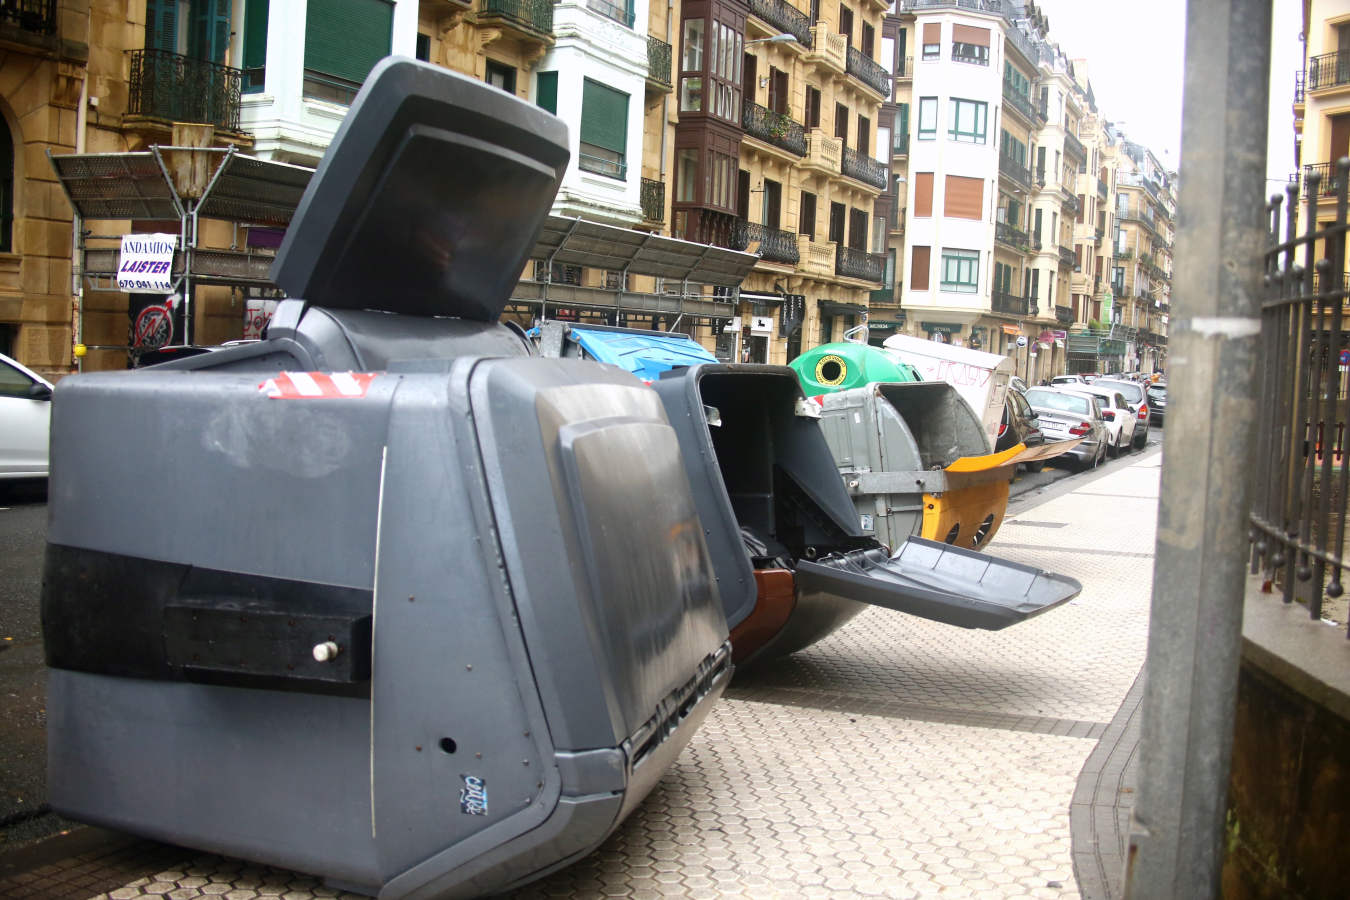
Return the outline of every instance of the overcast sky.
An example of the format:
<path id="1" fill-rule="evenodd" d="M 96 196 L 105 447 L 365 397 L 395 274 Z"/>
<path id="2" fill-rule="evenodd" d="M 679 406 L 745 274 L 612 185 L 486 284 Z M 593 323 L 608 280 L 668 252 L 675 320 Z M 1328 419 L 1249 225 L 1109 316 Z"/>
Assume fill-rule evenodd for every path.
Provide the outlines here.
<path id="1" fill-rule="evenodd" d="M 1071 58 L 1086 58 L 1098 108 L 1106 118 L 1121 125 L 1131 139 L 1148 147 L 1172 170 L 1179 166 L 1184 55 L 1185 0 L 1136 0 L 1128 5 L 1095 0 L 1037 0 L 1050 21 L 1050 35 Z M 1282 184 L 1293 170 L 1292 98 L 1294 73 L 1301 65 L 1299 0 L 1274 0 L 1268 177 Z"/>

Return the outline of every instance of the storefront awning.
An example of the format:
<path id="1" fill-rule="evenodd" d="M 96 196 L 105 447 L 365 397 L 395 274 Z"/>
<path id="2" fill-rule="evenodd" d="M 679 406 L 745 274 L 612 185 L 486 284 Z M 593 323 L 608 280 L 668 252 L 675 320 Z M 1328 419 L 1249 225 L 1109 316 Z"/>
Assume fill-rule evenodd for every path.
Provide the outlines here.
<path id="1" fill-rule="evenodd" d="M 1022 332 L 1019 326 L 1005 324 L 1001 324 L 1001 328 L 1004 334 L 1015 336 L 1020 336 Z"/>
<path id="2" fill-rule="evenodd" d="M 830 316 L 839 315 L 865 315 L 869 309 L 863 305 L 845 303 L 821 299 L 817 302 L 821 314 Z"/>

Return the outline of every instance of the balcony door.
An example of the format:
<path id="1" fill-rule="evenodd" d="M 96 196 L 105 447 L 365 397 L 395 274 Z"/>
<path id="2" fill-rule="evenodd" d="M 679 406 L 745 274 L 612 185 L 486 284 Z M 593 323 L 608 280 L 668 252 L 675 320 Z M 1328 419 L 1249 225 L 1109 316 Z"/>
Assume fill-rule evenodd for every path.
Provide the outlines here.
<path id="1" fill-rule="evenodd" d="M 765 227 L 777 230 L 780 226 L 781 208 L 781 183 L 767 178 L 764 181 L 763 215 L 762 222 Z"/>
<path id="2" fill-rule="evenodd" d="M 830 206 L 829 232 L 828 241 L 838 244 L 842 244 L 844 240 L 845 226 L 845 215 L 846 211 L 844 205 L 833 201 Z"/>
<path id="3" fill-rule="evenodd" d="M 757 77 L 757 57 L 746 51 L 743 56 L 742 70 L 743 74 L 742 93 L 744 98 L 753 103 L 756 97 Z"/>
<path id="4" fill-rule="evenodd" d="M 176 0 L 147 0 L 145 45 L 146 49 L 161 50 L 186 55 L 196 59 L 219 63 L 224 63 L 230 39 L 231 27 L 231 0 L 192 0 L 184 4 Z M 180 12 L 187 20 L 186 45 L 180 44 Z"/>
<path id="5" fill-rule="evenodd" d="M 1333 163 L 1342 156 L 1350 155 L 1350 114 L 1330 115 L 1330 152 L 1327 158 L 1329 162 Z"/>
<path id="6" fill-rule="evenodd" d="M 865 210 L 850 209 L 848 245 L 851 249 L 865 252 L 867 247 L 868 223 L 868 216 Z"/>

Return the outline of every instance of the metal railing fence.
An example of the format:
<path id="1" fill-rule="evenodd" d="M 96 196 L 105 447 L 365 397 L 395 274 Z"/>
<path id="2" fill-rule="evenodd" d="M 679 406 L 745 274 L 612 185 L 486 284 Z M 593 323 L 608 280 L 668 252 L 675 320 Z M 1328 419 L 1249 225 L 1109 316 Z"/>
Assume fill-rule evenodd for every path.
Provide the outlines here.
<path id="1" fill-rule="evenodd" d="M 1250 521 L 1251 573 L 1264 573 L 1264 588 L 1281 593 L 1284 603 L 1303 602 L 1311 619 L 1321 619 L 1325 599 L 1342 597 L 1350 555 L 1346 546 L 1346 518 L 1350 505 L 1350 449 L 1346 445 L 1346 423 L 1350 421 L 1350 391 L 1346 391 L 1350 364 L 1350 318 L 1347 313 L 1346 249 L 1348 160 L 1336 165 L 1336 218 L 1330 225 L 1309 221 L 1304 235 L 1296 234 L 1297 184 L 1287 186 L 1288 205 L 1276 199 L 1267 207 L 1270 243 L 1266 252 L 1259 380 L 1256 465 L 1253 474 Z M 1308 188 L 1317 190 L 1315 177 Z"/>

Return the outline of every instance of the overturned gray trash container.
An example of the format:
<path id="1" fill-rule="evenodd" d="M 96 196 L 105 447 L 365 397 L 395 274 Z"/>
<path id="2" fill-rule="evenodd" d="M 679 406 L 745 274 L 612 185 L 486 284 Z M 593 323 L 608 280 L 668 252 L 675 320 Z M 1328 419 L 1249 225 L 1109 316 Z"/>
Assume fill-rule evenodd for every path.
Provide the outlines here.
<path id="1" fill-rule="evenodd" d="M 265 340 L 134 372 L 79 375 L 59 384 L 53 413 L 49 535 L 42 609 L 49 678 L 49 780 L 52 808 L 71 818 L 324 876 L 331 884 L 383 897 L 461 897 L 496 892 L 538 877 L 593 850 L 651 790 L 705 716 L 730 676 L 730 648 L 714 572 L 675 437 L 656 394 L 626 373 L 585 361 L 532 358 L 524 338 L 495 322 L 538 232 L 567 161 L 565 128 L 554 118 L 483 84 L 410 61 L 386 61 L 374 69 L 307 191 L 272 274 L 293 297 L 278 308 Z"/>

